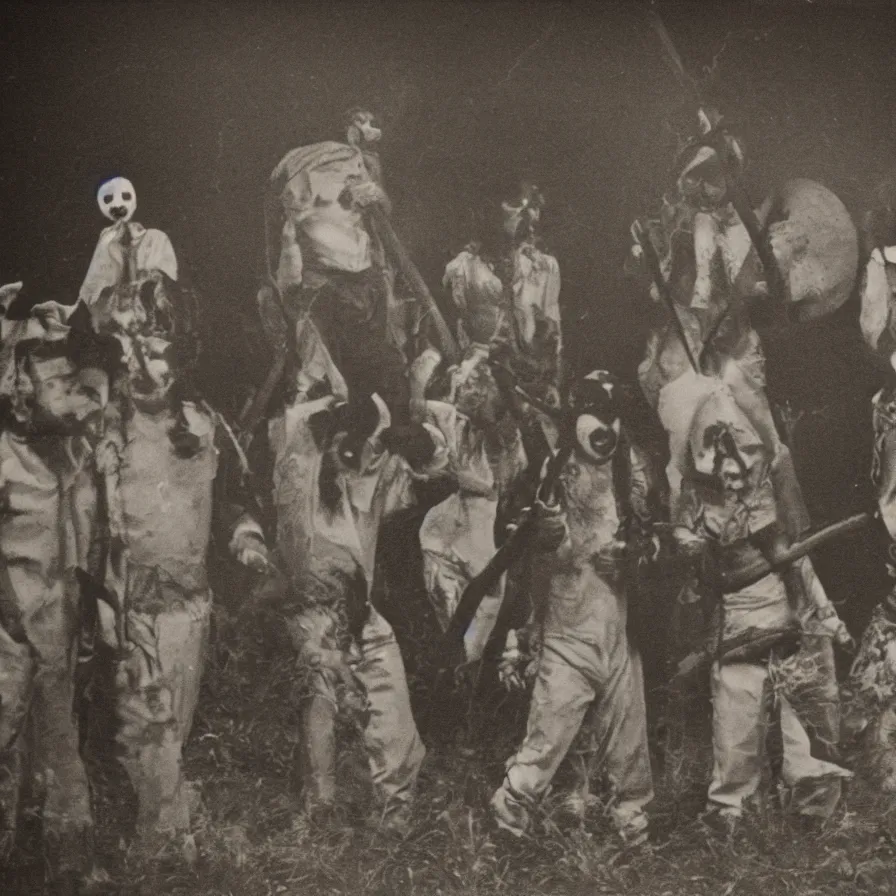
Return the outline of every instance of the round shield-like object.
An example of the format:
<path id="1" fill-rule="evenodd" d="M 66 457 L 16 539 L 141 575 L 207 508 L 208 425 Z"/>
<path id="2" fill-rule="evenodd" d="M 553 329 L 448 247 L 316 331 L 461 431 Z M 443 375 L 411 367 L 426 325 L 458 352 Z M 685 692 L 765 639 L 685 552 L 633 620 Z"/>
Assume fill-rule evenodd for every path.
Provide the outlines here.
<path id="1" fill-rule="evenodd" d="M 757 213 L 760 223 L 767 226 L 772 247 L 783 276 L 789 287 L 790 300 L 796 305 L 796 319 L 803 321 L 819 318 L 834 311 L 846 302 L 852 291 L 858 274 L 859 238 L 855 223 L 841 200 L 825 186 L 809 179 L 795 179 L 786 182 L 765 201 Z"/>

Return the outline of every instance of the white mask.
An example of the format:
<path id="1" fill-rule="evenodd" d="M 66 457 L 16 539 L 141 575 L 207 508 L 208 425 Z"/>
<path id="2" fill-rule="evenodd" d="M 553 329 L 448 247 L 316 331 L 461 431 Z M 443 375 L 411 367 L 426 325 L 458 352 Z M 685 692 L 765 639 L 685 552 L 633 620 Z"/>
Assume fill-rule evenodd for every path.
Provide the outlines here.
<path id="1" fill-rule="evenodd" d="M 136 193 L 132 184 L 128 179 L 121 177 L 115 177 L 103 183 L 97 191 L 97 203 L 104 216 L 114 222 L 130 222 L 136 210 Z"/>

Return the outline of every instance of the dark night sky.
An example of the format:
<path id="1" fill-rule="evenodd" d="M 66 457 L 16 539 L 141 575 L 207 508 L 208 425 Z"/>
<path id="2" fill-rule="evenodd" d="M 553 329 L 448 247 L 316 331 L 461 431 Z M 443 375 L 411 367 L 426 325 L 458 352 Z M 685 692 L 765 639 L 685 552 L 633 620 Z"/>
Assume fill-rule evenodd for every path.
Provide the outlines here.
<path id="1" fill-rule="evenodd" d="M 445 262 L 468 235 L 470 214 L 483 195 L 526 173 L 548 194 L 547 237 L 562 266 L 566 309 L 591 307 L 587 331 L 589 360 L 628 370 L 641 354 L 645 309 L 621 274 L 630 221 L 663 191 L 675 143 L 670 124 L 684 100 L 637 3 L 585 2 L 240 2 L 224 2 L 3 5 L 2 160 L 3 243 L 0 247 L 0 278 L 75 297 L 102 225 L 93 194 L 100 177 L 119 172 L 134 180 L 140 201 L 137 220 L 170 233 L 184 269 L 214 307 L 222 337 L 216 362 L 225 373 L 235 372 L 241 358 L 232 309 L 251 307 L 262 245 L 262 190 L 269 172 L 285 151 L 299 144 L 339 136 L 339 113 L 359 101 L 380 108 L 388 132 L 383 152 L 398 228 L 434 290 Z M 883 3 L 743 3 L 665 3 L 660 8 L 688 66 L 697 73 L 716 56 L 723 107 L 749 148 L 751 189 L 756 199 L 779 179 L 797 174 L 822 180 L 860 213 L 879 177 L 890 170 L 896 133 L 893 6 Z"/>
<path id="2" fill-rule="evenodd" d="M 0 250 L 0 283 L 23 279 L 33 295 L 74 301 L 103 222 L 94 202 L 94 189 L 102 177 L 120 172 L 134 180 L 139 196 L 138 221 L 169 233 L 184 271 L 205 296 L 215 332 L 207 361 L 219 404 L 233 408 L 239 384 L 260 379 L 266 362 L 244 324 L 252 313 L 262 248 L 262 191 L 272 167 L 293 146 L 339 136 L 341 111 L 360 102 L 379 108 L 388 131 L 383 153 L 397 227 L 435 292 L 445 263 L 468 236 L 472 208 L 519 175 L 534 177 L 548 197 L 547 236 L 564 273 L 563 305 L 568 324 L 585 308 L 592 310 L 586 324 L 567 329 L 567 343 L 585 343 L 585 363 L 631 372 L 641 355 L 649 307 L 622 275 L 630 222 L 663 193 L 676 143 L 670 123 L 680 120 L 684 99 L 636 2 L 304 2 L 120 3 L 6 3 L 0 12 L 3 67 L 0 101 L 4 131 L 0 184 L 4 237 Z M 896 169 L 896 9 L 892 3 L 785 0 L 727 2 L 661 3 L 660 9 L 690 71 L 699 73 L 715 61 L 720 104 L 749 151 L 749 188 L 756 201 L 777 182 L 794 175 L 818 179 L 838 193 L 856 215 L 865 210 L 879 179 Z M 769 358 L 769 380 L 784 391 L 840 389 L 841 401 L 833 415 L 807 418 L 795 445 L 798 471 L 816 521 L 841 517 L 867 499 L 870 452 L 869 383 L 823 342 L 792 344 Z M 861 535 L 816 561 L 834 597 L 870 596 L 875 585 L 857 578 L 879 567 Z"/>

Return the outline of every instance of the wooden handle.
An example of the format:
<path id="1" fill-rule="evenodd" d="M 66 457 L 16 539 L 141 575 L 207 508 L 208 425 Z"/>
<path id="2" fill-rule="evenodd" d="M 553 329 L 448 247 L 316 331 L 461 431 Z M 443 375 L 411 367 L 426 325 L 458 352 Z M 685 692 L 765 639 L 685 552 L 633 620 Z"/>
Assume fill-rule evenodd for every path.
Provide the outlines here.
<path id="1" fill-rule="evenodd" d="M 826 527 L 794 545 L 777 557 L 773 563 L 764 559 L 753 564 L 736 577 L 722 576 L 722 584 L 725 591 L 738 590 L 756 582 L 774 570 L 782 568 L 828 542 L 864 528 L 871 522 L 871 515 L 864 513 L 845 519 Z"/>
<path id="2" fill-rule="evenodd" d="M 283 374 L 286 363 L 287 350 L 279 350 L 263 384 L 256 392 L 251 402 L 242 415 L 238 423 L 240 431 L 239 441 L 243 450 L 247 449 L 255 429 L 258 425 L 262 418 L 272 395 Z"/>
<path id="3" fill-rule="evenodd" d="M 383 243 L 396 260 L 402 273 L 408 281 L 417 298 L 425 306 L 435 325 L 442 349 L 451 365 L 460 361 L 460 354 L 456 343 L 431 293 L 384 212 L 379 206 L 373 205 L 368 210 L 372 221 Z"/>

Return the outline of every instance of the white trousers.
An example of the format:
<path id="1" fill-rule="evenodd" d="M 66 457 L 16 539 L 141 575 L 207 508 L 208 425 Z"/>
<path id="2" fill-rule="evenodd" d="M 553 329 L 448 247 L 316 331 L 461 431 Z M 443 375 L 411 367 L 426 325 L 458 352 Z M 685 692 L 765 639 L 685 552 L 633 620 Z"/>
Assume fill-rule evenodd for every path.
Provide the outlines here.
<path id="1" fill-rule="evenodd" d="M 840 798 L 841 780 L 852 773 L 817 755 L 824 750 L 823 739 L 836 737 L 836 732 L 825 733 L 825 729 L 835 727 L 830 710 L 836 706 L 836 682 L 832 669 L 820 669 L 815 688 L 805 678 L 801 687 L 782 685 L 772 687 L 774 672 L 764 665 L 749 663 L 732 663 L 713 667 L 711 677 L 713 709 L 713 773 L 708 795 L 708 808 L 737 816 L 743 812 L 744 804 L 759 788 L 766 759 L 765 745 L 773 698 L 779 701 L 783 759 L 781 775 L 789 797 L 789 806 L 801 814 L 826 818 L 833 812 Z M 811 741 L 806 722 L 809 714 L 815 716 Z"/>
<path id="2" fill-rule="evenodd" d="M 653 799 L 652 775 L 649 757 L 642 669 L 640 659 L 623 637 L 609 651 L 568 636 L 546 634 L 531 702 L 526 736 L 519 750 L 508 763 L 504 782 L 491 799 L 491 807 L 498 825 L 518 835 L 525 831 L 529 823 L 529 809 L 546 793 L 560 765 L 578 737 L 592 743 L 585 783 L 586 787 L 592 771 L 602 764 L 617 798 L 611 813 L 618 830 L 626 837 L 645 830 L 647 822 L 643 807 Z"/>

